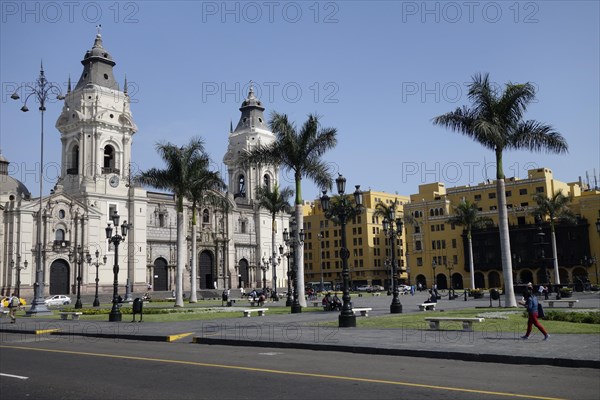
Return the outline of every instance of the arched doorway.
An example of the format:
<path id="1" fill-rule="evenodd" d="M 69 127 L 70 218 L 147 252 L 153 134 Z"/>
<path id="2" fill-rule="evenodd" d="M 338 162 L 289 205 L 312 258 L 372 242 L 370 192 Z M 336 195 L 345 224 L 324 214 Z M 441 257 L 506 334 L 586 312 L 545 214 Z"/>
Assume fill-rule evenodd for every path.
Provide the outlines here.
<path id="1" fill-rule="evenodd" d="M 549 283 L 550 281 L 550 276 L 549 271 L 545 268 L 540 268 L 537 272 L 537 279 L 536 283 L 538 284 Z M 530 282 L 534 283 L 532 280 L 528 280 L 524 282 L 526 283 Z"/>
<path id="2" fill-rule="evenodd" d="M 209 250 L 205 250 L 201 252 L 199 259 L 199 267 L 200 289 L 215 289 L 214 285 L 213 274 L 213 269 L 214 261 L 213 255 Z"/>
<path id="3" fill-rule="evenodd" d="M 484 274 L 480 272 L 475 272 L 474 282 L 475 284 L 475 288 L 484 288 L 485 286 L 485 281 Z"/>
<path id="4" fill-rule="evenodd" d="M 534 281 L 532 272 L 528 270 L 521 270 L 519 276 L 519 280 L 522 284 L 533 283 Z M 543 274 L 543 270 L 541 270 L 542 272 Z"/>
<path id="5" fill-rule="evenodd" d="M 463 283 L 463 278 L 461 274 L 459 273 L 454 273 L 452 276 L 452 289 L 462 289 L 464 288 Z"/>
<path id="6" fill-rule="evenodd" d="M 443 274 L 438 274 L 436 278 L 437 288 L 440 289 L 448 289 L 448 282 L 445 275 Z"/>
<path id="7" fill-rule="evenodd" d="M 564 268 L 559 268 L 560 283 L 563 285 L 565 285 L 571 283 L 569 277 L 568 271 Z"/>
<path id="8" fill-rule="evenodd" d="M 249 271 L 249 267 L 248 263 L 246 259 L 243 259 L 239 261 L 239 286 L 242 287 L 250 287 L 249 284 L 249 280 L 250 276 Z"/>
<path id="9" fill-rule="evenodd" d="M 49 294 L 53 295 L 56 294 L 69 294 L 69 284 L 70 286 L 69 271 L 70 269 L 68 263 L 64 260 L 60 259 L 55 261 L 51 264 L 50 271 L 50 285 Z"/>
<path id="10" fill-rule="evenodd" d="M 427 280 L 425 276 L 420 274 L 416 276 L 416 284 L 418 289 L 420 283 L 422 289 L 427 287 Z"/>
<path id="11" fill-rule="evenodd" d="M 168 266 L 167 261 L 163 258 L 157 258 L 154 263 L 154 270 L 153 274 L 154 282 L 153 287 L 155 291 L 166 291 L 169 289 L 168 284 Z"/>
<path id="12" fill-rule="evenodd" d="M 491 271 L 488 276 L 489 288 L 500 288 L 501 286 L 501 282 L 499 273 L 495 271 Z"/>

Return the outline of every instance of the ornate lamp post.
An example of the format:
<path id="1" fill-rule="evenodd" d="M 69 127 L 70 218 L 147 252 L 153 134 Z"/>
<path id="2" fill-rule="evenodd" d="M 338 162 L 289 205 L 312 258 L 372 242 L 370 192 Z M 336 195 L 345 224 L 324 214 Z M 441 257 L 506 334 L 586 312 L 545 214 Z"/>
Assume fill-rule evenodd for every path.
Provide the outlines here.
<path id="1" fill-rule="evenodd" d="M 291 304 L 291 313 L 302 313 L 302 307 L 299 302 L 298 293 L 299 293 L 297 272 L 298 272 L 296 253 L 304 241 L 305 234 L 303 228 L 298 232 L 296 228 L 297 226 L 295 220 L 290 220 L 290 233 L 287 229 L 284 229 L 283 236 L 284 241 L 289 248 L 292 249 L 294 264 L 290 272 L 288 271 L 289 277 L 291 276 L 294 285 L 293 300 Z M 288 291 L 288 299 L 290 298 L 290 294 Z M 289 264 L 289 257 L 288 259 L 288 266 Z"/>
<path id="2" fill-rule="evenodd" d="M 44 135 L 44 113 L 46 109 L 45 105 L 50 95 L 54 95 L 59 100 L 63 100 L 64 98 L 59 87 L 47 81 L 44 74 L 43 65 L 40 65 L 40 76 L 33 85 L 27 84 L 19 86 L 11 96 L 11 99 L 16 100 L 21 99 L 17 92 L 22 89 L 27 89 L 29 92 L 25 98 L 21 111 L 28 112 L 27 102 L 32 95 L 38 100 L 41 118 L 40 166 L 39 183 L 39 207 L 37 217 L 38 220 L 36 229 L 37 233 L 35 253 L 36 255 L 36 270 L 34 288 L 34 297 L 31 307 L 26 313 L 27 316 L 51 314 L 46 305 L 44 299 L 44 269 L 42 263 L 42 253 L 43 249 L 42 238 L 42 228 L 43 176 L 43 170 L 44 166 L 43 161 Z"/>
<path id="3" fill-rule="evenodd" d="M 100 265 L 105 265 L 107 261 L 107 257 L 105 254 L 103 257 L 103 261 L 101 264 L 99 261 L 99 251 L 97 250 L 96 249 L 95 254 L 96 261 L 92 264 L 92 258 L 88 251 L 86 258 L 88 265 L 94 265 L 96 270 L 95 285 L 95 298 L 93 304 L 94 307 L 99 307 L 100 305 L 99 299 L 98 296 L 98 286 L 99 282 L 98 271 Z"/>
<path id="4" fill-rule="evenodd" d="M 435 270 L 437 266 L 435 258 L 435 255 L 432 261 L 432 287 L 431 285 L 432 290 L 432 292 L 435 287 L 436 283 L 436 279 Z"/>
<path id="5" fill-rule="evenodd" d="M 383 223 L 383 230 L 385 235 L 389 237 L 391 252 L 391 279 L 393 295 L 392 302 L 390 306 L 390 313 L 402 313 L 402 305 L 399 299 L 399 292 L 397 276 L 398 274 L 397 262 L 395 250 L 396 250 L 396 241 L 397 237 L 402 235 L 403 222 L 401 218 L 396 218 L 394 208 L 391 208 L 388 217 L 390 219 L 384 218 Z"/>
<path id="6" fill-rule="evenodd" d="M 324 289 L 324 274 L 323 267 L 324 261 L 323 240 L 324 236 L 322 232 L 321 231 L 318 235 L 319 246 L 320 276 L 320 292 L 323 293 Z"/>
<path id="7" fill-rule="evenodd" d="M 452 275 L 452 271 L 454 268 L 454 266 L 452 262 L 448 262 L 446 265 L 446 267 L 448 270 L 448 278 L 449 276 L 448 284 L 449 300 L 453 300 L 453 294 Z"/>
<path id="8" fill-rule="evenodd" d="M 341 225 L 341 241 L 340 256 L 342 260 L 343 294 L 342 299 L 343 303 L 341 312 L 338 319 L 339 327 L 356 327 L 356 319 L 350 302 L 349 285 L 349 270 L 348 265 L 349 251 L 347 248 L 345 228 L 348 220 L 361 214 L 363 201 L 360 185 L 355 185 L 354 200 L 354 205 L 345 194 L 346 179 L 340 174 L 336 180 L 336 185 L 338 193 L 338 197 L 332 203 L 325 190 L 320 200 L 326 218 L 331 219 Z"/>
<path id="9" fill-rule="evenodd" d="M 292 277 L 290 269 L 290 252 L 288 247 L 288 251 L 284 253 L 284 249 L 283 245 L 279 245 L 279 251 L 281 255 L 285 256 L 287 259 L 287 293 L 286 306 L 291 306 L 292 304 L 292 296 L 291 281 Z M 286 245 L 287 247 L 287 242 Z"/>
<path id="10" fill-rule="evenodd" d="M 18 297 L 20 297 L 20 285 L 21 283 L 20 278 L 21 270 L 26 269 L 27 269 L 28 265 L 28 261 L 26 259 L 23 264 L 22 266 L 21 263 L 21 255 L 19 254 L 16 256 L 17 260 L 16 266 L 14 260 L 11 260 L 10 264 L 12 269 L 15 269 L 17 274 L 16 279 L 16 292 Z"/>
<path id="11" fill-rule="evenodd" d="M 262 285 L 263 291 L 266 289 L 266 274 L 269 269 L 270 261 L 271 260 L 266 260 L 264 256 L 262 259 L 262 262 L 260 266 L 260 267 L 263 273 L 263 277 L 262 282 L 263 280 L 263 287 Z"/>
<path id="12" fill-rule="evenodd" d="M 76 302 L 74 306 L 75 309 L 82 309 L 81 295 L 81 291 L 82 271 L 81 265 L 83 261 L 83 256 L 84 258 L 82 246 L 78 244 L 74 252 L 70 250 L 68 255 L 70 261 L 74 262 L 77 266 L 77 278 L 76 276 L 77 284 L 77 298 Z"/>
<path id="13" fill-rule="evenodd" d="M 118 247 L 121 241 L 125 240 L 129 226 L 125 220 L 121 226 L 121 235 L 116 234 L 112 236 L 113 229 L 109 223 L 105 230 L 107 240 L 115 246 L 115 250 L 113 272 L 114 276 L 112 308 L 109 314 L 109 322 L 119 322 L 123 318 L 118 303 L 118 275 L 119 271 L 118 258 Z M 116 210 L 112 217 L 113 225 L 118 228 L 120 217 Z"/>

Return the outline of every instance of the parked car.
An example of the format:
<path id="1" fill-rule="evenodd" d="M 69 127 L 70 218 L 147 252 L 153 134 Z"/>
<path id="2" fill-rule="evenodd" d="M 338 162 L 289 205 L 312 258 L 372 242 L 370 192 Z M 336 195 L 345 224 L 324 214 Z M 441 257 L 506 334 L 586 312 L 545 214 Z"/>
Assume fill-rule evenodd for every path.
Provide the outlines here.
<path id="1" fill-rule="evenodd" d="M 366 290 L 369 292 L 376 292 L 383 291 L 384 289 L 384 287 L 380 285 L 373 285 L 368 289 Z"/>
<path id="2" fill-rule="evenodd" d="M 2 296 L 0 300 L 0 304 L 1 303 L 3 307 L 8 308 L 9 304 L 9 298 L 11 297 Z M 21 298 L 20 297 L 20 302 L 22 306 L 26 305 L 26 303 L 25 299 Z"/>
<path id="3" fill-rule="evenodd" d="M 63 295 L 52 295 L 54 296 L 46 297 L 45 302 L 46 306 L 54 306 L 67 305 L 71 303 L 71 299 L 69 296 Z"/>
<path id="4" fill-rule="evenodd" d="M 369 291 L 371 287 L 368 285 L 361 285 L 356 287 L 356 291 Z"/>

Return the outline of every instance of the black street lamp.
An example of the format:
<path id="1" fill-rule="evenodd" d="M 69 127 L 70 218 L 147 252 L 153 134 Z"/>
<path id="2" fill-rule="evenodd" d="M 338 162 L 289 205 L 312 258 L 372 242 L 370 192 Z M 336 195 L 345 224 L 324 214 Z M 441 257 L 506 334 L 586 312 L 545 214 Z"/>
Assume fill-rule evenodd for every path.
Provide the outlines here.
<path id="1" fill-rule="evenodd" d="M 293 302 L 292 299 L 292 290 L 291 286 L 292 274 L 290 268 L 290 251 L 288 246 L 288 251 L 284 253 L 284 249 L 283 245 L 279 245 L 279 253 L 287 258 L 287 293 L 286 306 L 291 306 Z M 287 242 L 286 245 L 287 247 Z"/>
<path id="2" fill-rule="evenodd" d="M 98 296 L 98 286 L 99 282 L 98 271 L 100 265 L 105 265 L 107 261 L 107 257 L 105 254 L 103 257 L 103 261 L 101 264 L 99 261 L 99 251 L 97 250 L 96 249 L 95 254 L 96 261 L 92 264 L 92 258 L 88 251 L 86 258 L 88 265 L 94 265 L 96 270 L 95 285 L 95 298 L 93 304 L 94 307 L 99 307 L 100 305 L 99 299 Z"/>
<path id="3" fill-rule="evenodd" d="M 66 98 L 61 94 L 60 88 L 56 85 L 47 81 L 43 69 L 43 65 L 40 66 L 40 75 L 34 84 L 26 84 L 19 86 L 11 96 L 13 100 L 21 99 L 17 92 L 25 88 L 29 92 L 25 98 L 21 111 L 25 112 L 29 111 L 27 104 L 28 99 L 33 95 L 38 100 L 41 117 L 40 165 L 39 188 L 39 207 L 37 215 L 37 225 L 36 229 L 37 233 L 35 253 L 36 257 L 36 270 L 34 288 L 34 297 L 30 309 L 26 311 L 26 316 L 41 315 L 50 315 L 51 311 L 47 307 L 44 300 L 44 269 L 42 263 L 42 253 L 43 249 L 42 236 L 42 229 L 43 189 L 44 175 L 43 171 L 44 165 L 43 160 L 44 138 L 44 113 L 46 109 L 45 105 L 50 96 L 53 95 L 59 100 Z"/>
<path id="4" fill-rule="evenodd" d="M 265 260 L 264 256 L 262 259 L 262 262 L 260 266 L 260 267 L 263 273 L 263 277 L 262 282 L 263 280 L 263 285 L 262 287 L 264 292 L 266 288 L 266 274 L 269 269 L 270 260 Z"/>
<path id="5" fill-rule="evenodd" d="M 435 255 L 432 261 L 432 275 L 433 273 L 432 280 L 432 284 L 431 289 L 432 287 L 432 294 L 436 286 L 436 279 L 435 270 L 437 266 L 435 258 Z"/>
<path id="6" fill-rule="evenodd" d="M 340 174 L 336 180 L 336 184 L 338 195 L 332 202 L 325 190 L 320 199 L 322 208 L 326 218 L 330 219 L 341 225 L 341 241 L 340 256 L 342 260 L 343 295 L 342 297 L 343 305 L 338 319 L 339 327 L 356 327 L 356 317 L 352 309 L 352 305 L 350 301 L 349 286 L 349 270 L 348 266 L 349 250 L 347 249 L 346 234 L 345 228 L 348 220 L 361 214 L 363 209 L 363 195 L 360 190 L 360 185 L 355 185 L 354 198 L 353 204 L 349 197 L 344 194 L 345 192 L 346 179 Z"/>
<path id="7" fill-rule="evenodd" d="M 448 262 L 445 267 L 448 269 L 448 278 L 449 276 L 448 284 L 448 288 L 449 300 L 453 300 L 453 292 L 452 275 L 452 271 L 454 268 L 454 266 L 452 262 Z"/>
<path id="8" fill-rule="evenodd" d="M 323 293 L 324 289 L 324 259 L 323 240 L 324 236 L 322 232 L 320 232 L 317 237 L 318 237 L 319 245 L 319 249 L 320 255 L 319 253 L 320 275 L 320 292 Z"/>
<path id="9" fill-rule="evenodd" d="M 20 298 L 20 286 L 21 282 L 20 278 L 21 270 L 26 269 L 27 269 L 28 265 L 28 261 L 26 259 L 23 264 L 22 266 L 21 263 L 21 255 L 19 254 L 15 257 L 17 258 L 17 262 L 16 265 L 14 259 L 13 261 L 12 259 L 10 264 L 12 269 L 15 269 L 17 274 L 16 279 L 16 292 L 18 297 Z"/>
<path id="10" fill-rule="evenodd" d="M 297 228 L 297 224 L 294 220 L 290 220 L 290 231 L 284 228 L 283 237 L 284 241 L 288 247 L 292 250 L 291 254 L 293 255 L 294 264 L 289 272 L 288 283 L 290 275 L 293 280 L 294 287 L 291 306 L 291 313 L 302 313 L 302 307 L 299 302 L 298 271 L 296 252 L 300 251 L 299 247 L 303 244 L 305 236 L 303 228 L 298 233 Z M 288 259 L 288 266 L 289 264 L 289 257 Z"/>
<path id="11" fill-rule="evenodd" d="M 82 309 L 81 295 L 81 291 L 82 271 L 81 265 L 83 261 L 83 256 L 84 258 L 82 246 L 78 244 L 74 252 L 70 250 L 68 255 L 70 261 L 77 265 L 77 275 L 76 279 L 77 283 L 77 299 L 74 308 L 77 309 Z"/>
<path id="12" fill-rule="evenodd" d="M 119 303 L 118 296 L 118 275 L 119 271 L 118 258 L 118 247 L 121 241 L 125 240 L 129 226 L 125 220 L 121 226 L 121 235 L 116 234 L 112 236 L 113 229 L 109 222 L 108 225 L 105 229 L 107 240 L 114 245 L 115 249 L 113 272 L 114 276 L 112 308 L 109 314 L 109 322 L 121 322 L 122 316 L 118 303 Z M 120 216 L 116 210 L 111 218 L 115 227 L 119 225 Z"/>
<path id="13" fill-rule="evenodd" d="M 394 206 L 389 210 L 389 214 L 383 221 L 383 230 L 385 235 L 389 237 L 391 252 L 391 272 L 392 274 L 391 279 L 393 296 L 391 305 L 390 306 L 390 313 L 402 313 L 402 305 L 399 298 L 399 290 L 397 277 L 398 273 L 398 269 L 397 267 L 398 261 L 396 257 L 396 242 L 397 238 L 402 236 L 403 223 L 402 218 L 396 218 Z"/>

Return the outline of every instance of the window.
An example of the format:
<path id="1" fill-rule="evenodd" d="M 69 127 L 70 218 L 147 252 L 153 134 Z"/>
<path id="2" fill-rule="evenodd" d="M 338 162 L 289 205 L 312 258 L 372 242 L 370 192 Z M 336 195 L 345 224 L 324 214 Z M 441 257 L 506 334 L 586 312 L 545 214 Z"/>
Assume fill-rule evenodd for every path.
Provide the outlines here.
<path id="1" fill-rule="evenodd" d="M 544 193 L 544 187 L 536 187 L 536 193 Z"/>
<path id="2" fill-rule="evenodd" d="M 209 222 L 209 213 L 208 209 L 204 209 L 202 215 L 202 223 L 204 224 L 208 224 Z"/>
<path id="3" fill-rule="evenodd" d="M 520 195 L 527 195 L 527 193 L 528 193 L 526 188 L 522 188 L 524 189 L 520 189 L 519 192 Z"/>
<path id="4" fill-rule="evenodd" d="M 59 241 L 61 242 L 65 240 L 65 231 L 62 229 L 57 229 L 55 232 L 55 241 Z"/>
<path id="5" fill-rule="evenodd" d="M 246 193 L 245 178 L 243 174 L 240 174 L 238 177 L 238 193 L 235 194 L 239 197 L 246 197 Z"/>
<path id="6" fill-rule="evenodd" d="M 59 209 L 58 215 L 59 219 L 64 219 L 65 217 L 65 212 L 62 208 L 60 211 Z"/>
<path id="7" fill-rule="evenodd" d="M 267 174 L 265 174 L 263 178 L 264 186 L 267 190 L 270 190 L 271 188 L 271 180 L 269 175 Z"/>
<path id="8" fill-rule="evenodd" d="M 422 250 L 422 244 L 420 240 L 416 240 L 418 241 L 415 241 L 415 250 L 419 251 Z"/>
<path id="9" fill-rule="evenodd" d="M 481 200 L 481 196 L 480 194 L 476 194 L 474 197 L 475 202 L 476 201 L 480 201 Z"/>
<path id="10" fill-rule="evenodd" d="M 496 193 L 494 192 L 490 192 L 492 193 L 488 193 L 488 198 L 491 199 L 495 199 L 496 197 Z"/>
<path id="11" fill-rule="evenodd" d="M 509 190 L 505 192 L 505 196 L 507 197 L 511 197 L 512 195 L 512 191 Z"/>
<path id="12" fill-rule="evenodd" d="M 421 257 L 417 257 L 417 266 L 423 266 L 423 259 Z"/>
<path id="13" fill-rule="evenodd" d="M 103 166 L 104 168 L 103 173 L 111 173 L 115 172 L 115 152 L 114 148 L 110 145 L 106 145 L 104 149 L 104 153 Z"/>
<path id="14" fill-rule="evenodd" d="M 240 221 L 240 232 L 243 233 L 247 233 L 247 222 L 245 221 Z"/>
<path id="15" fill-rule="evenodd" d="M 456 239 L 452 239 L 452 248 L 457 248 L 457 243 Z"/>

